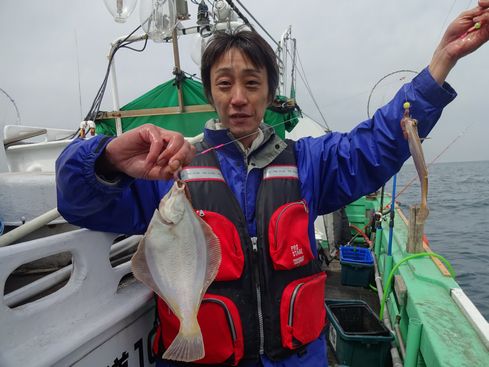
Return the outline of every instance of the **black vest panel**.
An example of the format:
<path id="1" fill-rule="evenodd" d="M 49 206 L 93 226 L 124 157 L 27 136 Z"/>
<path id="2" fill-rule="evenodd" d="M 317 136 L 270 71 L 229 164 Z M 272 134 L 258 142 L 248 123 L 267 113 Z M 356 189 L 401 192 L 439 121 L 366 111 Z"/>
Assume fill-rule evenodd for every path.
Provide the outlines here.
<path id="1" fill-rule="evenodd" d="M 234 224 L 238 231 L 244 256 L 244 269 L 240 279 L 231 281 L 213 281 L 207 292 L 227 297 L 233 301 L 237 307 L 242 321 L 245 347 L 244 359 L 257 359 L 261 350 L 272 360 L 278 360 L 298 352 L 297 348 L 293 351 L 282 347 L 280 327 L 280 302 L 285 286 L 291 282 L 320 272 L 319 264 L 315 258 L 305 265 L 289 270 L 275 270 L 268 249 L 268 224 L 274 212 L 284 204 L 302 201 L 299 179 L 279 178 L 263 180 L 259 188 L 256 206 L 257 238 L 255 247 L 247 231 L 246 220 L 242 210 L 230 187 L 221 180 L 190 180 L 186 181 L 193 207 L 197 210 L 204 210 L 216 212 L 224 216 Z M 292 142 L 288 141 L 288 147 L 272 162 L 271 166 L 297 166 Z M 221 169 L 214 151 L 203 155 L 196 155 L 190 166 Z M 205 142 L 197 145 L 197 153 L 208 147 Z"/>

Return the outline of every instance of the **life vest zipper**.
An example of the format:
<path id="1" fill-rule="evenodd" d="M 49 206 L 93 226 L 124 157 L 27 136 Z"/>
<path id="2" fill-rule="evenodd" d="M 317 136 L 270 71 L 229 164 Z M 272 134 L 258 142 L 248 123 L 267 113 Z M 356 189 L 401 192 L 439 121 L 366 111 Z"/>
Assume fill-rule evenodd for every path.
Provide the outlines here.
<path id="1" fill-rule="evenodd" d="M 261 292 L 259 273 L 258 258 L 258 250 L 257 237 L 251 237 L 254 264 L 253 268 L 254 268 L 255 287 L 257 300 L 257 309 L 259 332 L 259 354 L 264 354 L 264 328 L 262 307 Z"/>
<path id="2" fill-rule="evenodd" d="M 293 318 L 293 313 L 295 301 L 297 294 L 299 290 L 304 284 L 305 283 L 299 283 L 295 288 L 292 294 L 290 302 L 288 320 L 288 326 L 292 326 Z"/>
<path id="3" fill-rule="evenodd" d="M 279 223 L 282 216 L 290 207 L 297 205 L 301 205 L 304 207 L 304 211 L 307 213 L 308 212 L 307 207 L 304 201 L 302 199 L 301 201 L 293 202 L 287 205 L 282 209 L 277 217 L 277 219 L 275 229 L 275 241 L 278 241 L 278 231 L 279 227 L 278 223 Z"/>

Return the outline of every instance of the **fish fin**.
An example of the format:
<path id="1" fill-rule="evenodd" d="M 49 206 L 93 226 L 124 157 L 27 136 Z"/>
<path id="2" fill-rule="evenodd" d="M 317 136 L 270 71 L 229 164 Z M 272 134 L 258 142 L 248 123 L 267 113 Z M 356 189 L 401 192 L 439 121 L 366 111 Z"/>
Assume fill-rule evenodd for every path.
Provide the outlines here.
<path id="1" fill-rule="evenodd" d="M 151 273 L 148 266 L 144 252 L 145 252 L 145 238 L 143 237 L 139 243 L 137 249 L 135 253 L 131 259 L 131 268 L 133 273 L 136 278 L 150 288 L 156 293 L 160 294 L 160 292 L 152 277 Z"/>
<path id="2" fill-rule="evenodd" d="M 171 344 L 161 357 L 164 359 L 173 360 L 186 362 L 190 362 L 202 359 L 205 355 L 204 345 L 202 335 L 197 323 L 197 329 L 196 327 L 195 332 L 190 335 L 184 335 L 180 330 L 179 332 Z"/>
<path id="3" fill-rule="evenodd" d="M 221 261 L 221 248 L 220 243 L 218 238 L 215 234 L 210 226 L 198 216 L 197 217 L 202 228 L 206 241 L 208 252 L 206 271 L 203 289 L 202 290 L 202 297 L 206 292 L 209 286 L 215 278 L 218 272 Z"/>

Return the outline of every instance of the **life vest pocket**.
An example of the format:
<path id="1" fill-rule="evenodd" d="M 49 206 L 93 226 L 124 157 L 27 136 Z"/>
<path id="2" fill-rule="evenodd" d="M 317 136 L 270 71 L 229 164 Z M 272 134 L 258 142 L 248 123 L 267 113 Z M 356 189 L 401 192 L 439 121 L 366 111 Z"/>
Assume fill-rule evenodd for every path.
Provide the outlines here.
<path id="1" fill-rule="evenodd" d="M 325 290 L 326 274 L 323 272 L 317 274 L 296 280 L 286 286 L 282 295 L 280 306 L 280 326 L 281 330 L 282 346 L 289 349 L 295 349 L 312 341 L 318 338 L 325 327 L 326 321 L 326 310 L 324 302 Z"/>
<path id="2" fill-rule="evenodd" d="M 219 213 L 203 210 L 196 210 L 196 213 L 208 224 L 219 239 L 221 250 L 221 263 L 216 277 L 214 281 L 225 281 L 236 280 L 240 278 L 244 267 L 244 257 L 238 232 L 235 225 L 227 218 Z"/>
<path id="3" fill-rule="evenodd" d="M 210 294 L 205 294 L 198 312 L 197 318 L 201 329 L 204 343 L 205 357 L 194 362 L 202 364 L 236 366 L 243 357 L 244 351 L 244 346 L 243 333 L 241 321 L 236 305 L 228 298 L 223 296 Z M 178 319 L 172 312 L 163 300 L 158 299 L 158 311 L 160 323 L 159 333 L 163 333 L 162 340 L 163 348 L 167 349 L 178 333 L 180 324 Z M 160 356 L 162 351 L 158 350 Z"/>
<path id="4" fill-rule="evenodd" d="M 270 219 L 268 232 L 270 256 L 275 270 L 288 270 L 305 265 L 313 259 L 313 255 L 310 246 L 308 231 L 308 226 L 309 218 L 307 206 L 304 200 L 287 203 L 279 207 L 273 214 Z"/>

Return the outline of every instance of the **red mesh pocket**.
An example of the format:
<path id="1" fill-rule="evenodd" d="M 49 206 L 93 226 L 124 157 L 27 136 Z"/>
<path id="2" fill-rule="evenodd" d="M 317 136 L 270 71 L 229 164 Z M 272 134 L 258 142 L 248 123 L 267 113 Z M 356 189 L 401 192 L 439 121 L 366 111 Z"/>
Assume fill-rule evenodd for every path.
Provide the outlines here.
<path id="1" fill-rule="evenodd" d="M 227 281 L 239 279 L 242 273 L 244 265 L 244 258 L 240 240 L 236 227 L 231 221 L 219 213 L 201 210 L 197 210 L 196 212 L 212 229 L 220 241 L 221 251 L 221 263 L 215 281 Z"/>
<path id="2" fill-rule="evenodd" d="M 204 341 L 205 357 L 194 362 L 204 364 L 220 364 L 236 366 L 242 358 L 244 353 L 244 344 L 241 320 L 236 306 L 230 299 L 218 295 L 206 294 L 203 299 L 198 313 L 198 320 Z M 178 319 L 168 307 L 164 301 L 158 298 L 158 310 L 161 327 L 158 331 L 162 330 L 163 334 L 162 340 L 164 349 L 167 349 L 178 333 L 180 323 Z"/>
<path id="3" fill-rule="evenodd" d="M 315 275 L 300 279 L 288 284 L 283 293 L 280 306 L 280 317 L 282 344 L 284 348 L 295 349 L 316 339 L 319 337 L 326 323 L 326 311 L 324 303 L 326 273 L 320 273 Z"/>
<path id="4" fill-rule="evenodd" d="M 285 204 L 279 207 L 273 214 L 270 220 L 269 229 L 268 233 L 270 246 L 269 245 L 271 259 L 275 270 L 288 270 L 305 265 L 313 259 L 313 255 L 310 246 L 308 231 L 308 224 L 309 220 L 307 207 L 304 201 L 298 201 Z"/>

